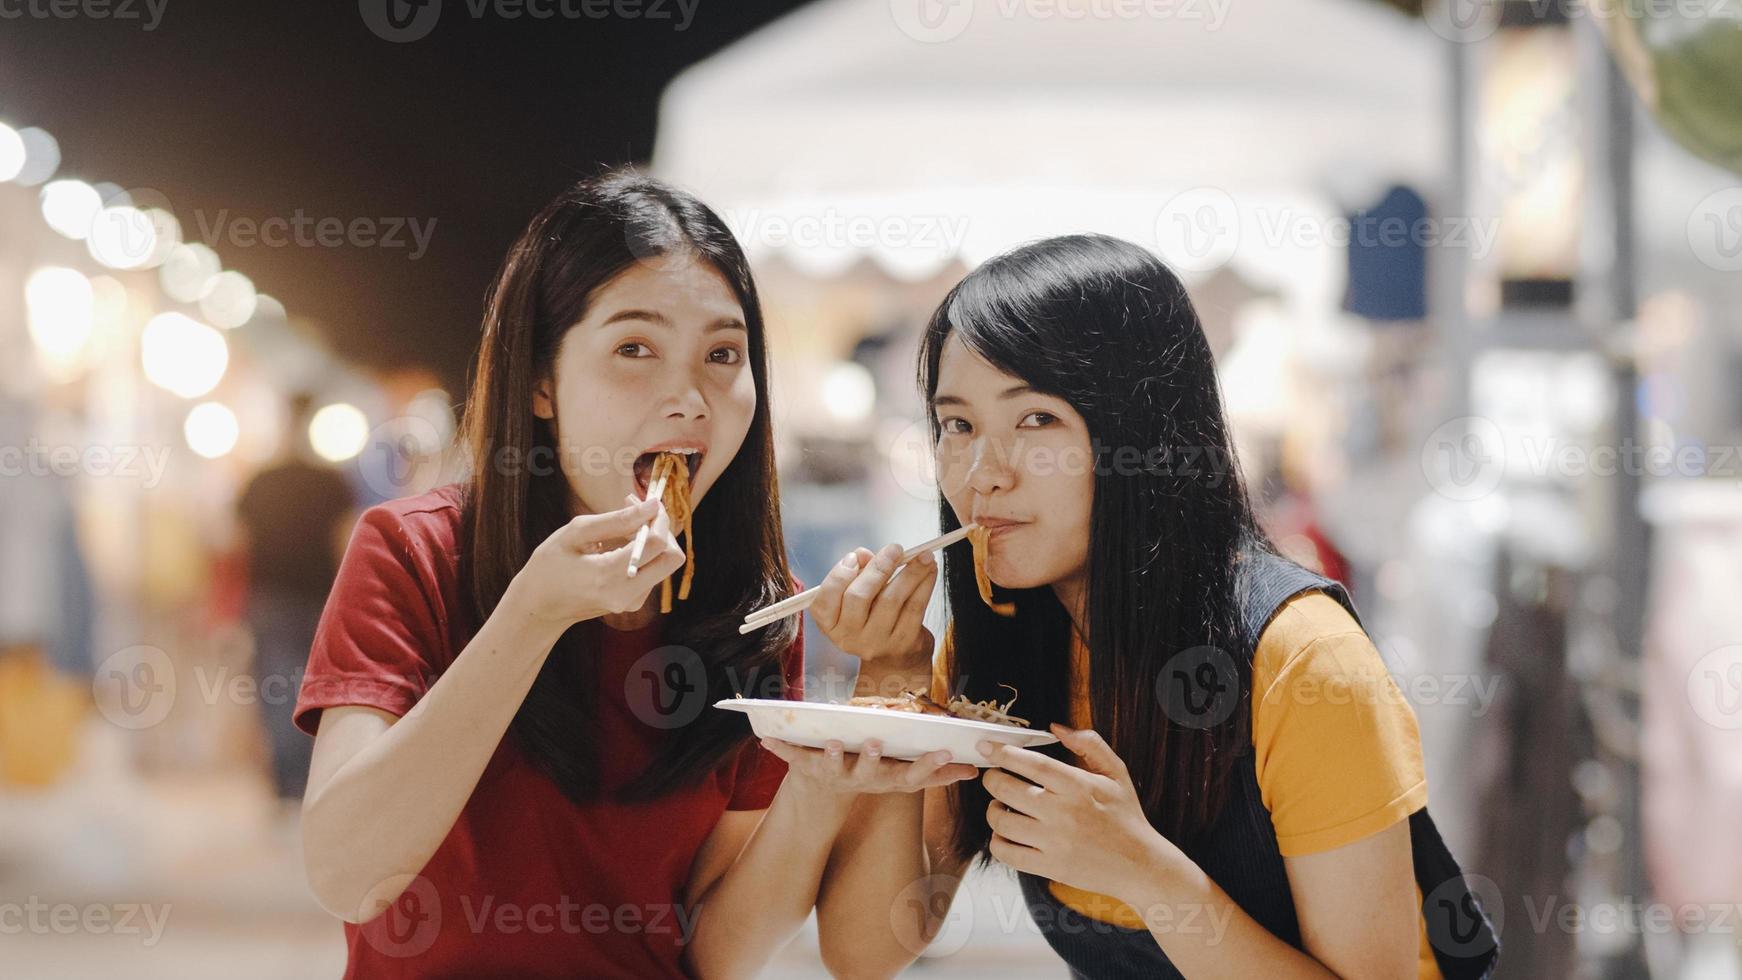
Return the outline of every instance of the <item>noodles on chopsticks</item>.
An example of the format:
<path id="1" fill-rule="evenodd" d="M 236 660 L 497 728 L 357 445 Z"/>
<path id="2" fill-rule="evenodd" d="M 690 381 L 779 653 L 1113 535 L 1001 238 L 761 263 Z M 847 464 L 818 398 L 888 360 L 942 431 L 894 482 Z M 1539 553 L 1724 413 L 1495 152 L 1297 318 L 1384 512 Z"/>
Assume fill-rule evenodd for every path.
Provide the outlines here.
<path id="1" fill-rule="evenodd" d="M 684 455 L 675 453 L 660 453 L 654 462 L 650 476 L 650 486 L 664 479 L 663 503 L 674 533 L 684 535 L 685 563 L 677 593 L 678 600 L 688 599 L 695 568 L 694 537 L 690 524 L 692 518 L 688 461 Z M 673 589 L 669 576 L 661 585 L 661 613 L 671 613 Z"/>
<path id="2" fill-rule="evenodd" d="M 997 602 L 993 600 L 992 585 L 987 568 L 987 563 L 989 550 L 990 530 L 976 525 L 968 534 L 973 553 L 974 571 L 979 594 L 988 607 L 1001 616 L 1012 617 L 1017 613 L 1014 602 Z"/>

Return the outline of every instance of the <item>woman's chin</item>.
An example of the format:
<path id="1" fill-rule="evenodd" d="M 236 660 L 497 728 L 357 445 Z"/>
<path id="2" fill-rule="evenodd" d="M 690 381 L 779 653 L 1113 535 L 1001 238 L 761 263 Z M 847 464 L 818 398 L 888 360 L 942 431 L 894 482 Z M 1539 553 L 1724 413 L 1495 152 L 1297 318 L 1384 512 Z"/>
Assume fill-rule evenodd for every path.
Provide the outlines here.
<path id="1" fill-rule="evenodd" d="M 1032 576 L 1022 572 L 1020 564 L 994 556 L 987 568 L 989 580 L 998 588 L 1008 590 L 1029 589 L 1045 583 L 1036 580 L 1032 580 Z"/>

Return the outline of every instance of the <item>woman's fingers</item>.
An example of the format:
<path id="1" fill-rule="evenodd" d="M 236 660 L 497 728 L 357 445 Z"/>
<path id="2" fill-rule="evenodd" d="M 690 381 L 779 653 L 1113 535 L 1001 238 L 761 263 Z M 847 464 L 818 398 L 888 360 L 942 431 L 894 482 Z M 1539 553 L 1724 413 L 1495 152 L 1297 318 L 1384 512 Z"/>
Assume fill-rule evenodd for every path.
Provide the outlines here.
<path id="1" fill-rule="evenodd" d="M 641 570 L 654 563 L 661 556 L 675 549 L 681 555 L 681 548 L 672 532 L 670 519 L 662 504 L 656 500 L 650 515 L 651 523 L 648 527 L 648 533 L 641 550 L 640 560 L 637 564 L 637 576 Z M 611 563 L 621 563 L 625 568 L 633 555 L 635 540 L 639 536 L 640 526 L 636 526 L 636 532 L 603 556 Z"/>
<path id="2" fill-rule="evenodd" d="M 988 844 L 988 850 L 994 859 L 1018 871 L 1024 871 L 1044 877 L 1052 877 L 1060 873 L 1047 866 L 1044 852 L 1032 847 L 1012 841 L 994 833 Z"/>
<path id="3" fill-rule="evenodd" d="M 904 602 L 899 621 L 910 622 L 917 628 L 923 621 L 924 613 L 932 595 L 939 571 L 938 563 L 935 555 L 929 552 L 915 559 L 922 575 L 914 584 L 913 589 Z"/>
<path id="4" fill-rule="evenodd" d="M 936 786 L 946 786 L 952 783 L 977 776 L 979 772 L 977 767 L 963 763 L 954 763 L 948 750 L 926 754 L 910 765 L 902 777 L 910 789 L 921 789 Z"/>
<path id="5" fill-rule="evenodd" d="M 935 563 L 928 553 L 917 557 L 897 571 L 894 577 L 884 588 L 873 604 L 865 625 L 865 631 L 874 636 L 888 636 L 901 643 L 909 642 L 916 635 L 935 580 Z"/>
<path id="6" fill-rule="evenodd" d="M 858 550 L 850 553 L 834 566 L 818 588 L 818 594 L 808 611 L 818 628 L 831 635 L 835 632 L 839 618 L 842 597 L 847 586 L 855 579 L 863 562 Z"/>
<path id="7" fill-rule="evenodd" d="M 600 544 L 614 544 L 625 539 L 632 539 L 638 529 L 662 509 L 658 500 L 642 502 L 604 513 L 578 516 L 569 521 L 562 532 L 565 545 L 580 553 L 598 553 Z"/>
<path id="8" fill-rule="evenodd" d="M 1013 810 L 1032 815 L 1041 815 L 1045 809 L 1046 791 L 1044 787 L 1038 786 L 998 769 L 988 769 L 982 778 L 982 782 L 989 795 Z"/>
<path id="9" fill-rule="evenodd" d="M 916 788 L 921 786 L 949 761 L 950 757 L 948 751 L 938 751 L 925 754 L 904 766 L 901 777 L 904 782 Z"/>
<path id="10" fill-rule="evenodd" d="M 788 764 L 790 770 L 842 788 L 871 793 L 910 792 L 949 784 L 979 774 L 976 766 L 951 762 L 947 750 L 930 753 L 912 762 L 886 758 L 881 740 L 867 740 L 856 753 L 847 753 L 839 740 L 829 742 L 824 748 L 810 748 L 766 737 L 760 744 Z"/>
<path id="11" fill-rule="evenodd" d="M 843 594 L 837 628 L 857 633 L 864 630 L 873 605 L 895 569 L 903 550 L 896 544 L 890 544 L 877 552 L 858 574 Z"/>
<path id="12" fill-rule="evenodd" d="M 987 806 L 987 823 L 995 834 L 1017 844 L 1038 848 L 1042 843 L 1043 825 L 1033 817 L 1011 809 L 996 799 Z"/>
<path id="13" fill-rule="evenodd" d="M 869 739 L 862 744 L 852 767 L 852 776 L 855 781 L 863 785 L 874 784 L 879 780 L 883 746 L 879 740 Z"/>
<path id="14" fill-rule="evenodd" d="M 999 769 L 1014 773 L 1034 783 L 1060 792 L 1083 785 L 1083 780 L 1089 775 L 1082 769 L 1032 750 L 983 739 L 978 746 L 986 759 Z"/>

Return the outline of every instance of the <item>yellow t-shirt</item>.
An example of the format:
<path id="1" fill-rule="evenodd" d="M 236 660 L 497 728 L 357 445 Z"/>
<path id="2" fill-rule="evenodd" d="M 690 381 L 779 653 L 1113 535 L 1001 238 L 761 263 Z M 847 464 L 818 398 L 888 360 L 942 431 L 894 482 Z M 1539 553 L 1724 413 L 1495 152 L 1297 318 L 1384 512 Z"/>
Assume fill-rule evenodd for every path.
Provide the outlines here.
<path id="1" fill-rule="evenodd" d="M 1256 774 L 1263 803 L 1269 810 L 1281 855 L 1291 857 L 1333 850 L 1384 830 L 1427 804 L 1427 789 L 1416 717 L 1369 638 L 1341 604 L 1324 592 L 1310 591 L 1291 598 L 1264 629 L 1254 655 L 1252 719 Z M 1082 914 L 1131 929 L 1147 929 L 1139 913 L 1116 899 L 1053 882 L 1049 888 L 1058 900 Z M 1078 728 L 1091 728 L 1087 650 L 1075 641 L 1072 650 L 1071 724 Z M 932 697 L 946 700 L 952 673 L 949 631 L 934 665 Z M 1421 919 L 1418 980 L 1438 980 L 1441 975 Z"/>

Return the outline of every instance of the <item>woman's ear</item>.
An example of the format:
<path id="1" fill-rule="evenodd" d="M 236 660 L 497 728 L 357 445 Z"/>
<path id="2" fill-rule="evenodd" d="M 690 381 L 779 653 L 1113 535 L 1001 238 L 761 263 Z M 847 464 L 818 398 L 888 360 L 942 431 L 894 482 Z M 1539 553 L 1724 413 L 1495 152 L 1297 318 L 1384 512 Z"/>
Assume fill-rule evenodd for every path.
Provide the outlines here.
<path id="1" fill-rule="evenodd" d="M 555 403 L 552 379 L 547 376 L 539 379 L 535 384 L 532 401 L 534 415 L 545 420 L 553 419 L 555 414 Z"/>

